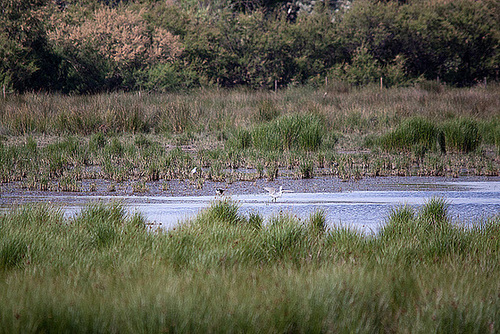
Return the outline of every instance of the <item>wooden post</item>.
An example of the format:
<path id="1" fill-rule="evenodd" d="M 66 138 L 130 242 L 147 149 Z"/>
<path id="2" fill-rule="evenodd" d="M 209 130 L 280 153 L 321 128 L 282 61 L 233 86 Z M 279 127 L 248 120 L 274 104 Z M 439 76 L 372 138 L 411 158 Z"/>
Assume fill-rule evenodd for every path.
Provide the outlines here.
<path id="1" fill-rule="evenodd" d="M 484 88 L 487 88 L 487 77 L 484 77 Z"/>
<path id="2" fill-rule="evenodd" d="M 4 83 L 3 87 L 2 91 L 3 89 L 3 97 L 5 100 L 6 96 L 6 88 Z"/>
<path id="3" fill-rule="evenodd" d="M 325 77 L 325 88 L 329 87 L 328 86 L 328 77 Z"/>
<path id="4" fill-rule="evenodd" d="M 277 80 L 275 80 L 274 84 L 275 82 L 275 93 L 277 93 L 278 85 Z"/>
<path id="5" fill-rule="evenodd" d="M 383 77 L 380 77 L 380 89 L 383 90 Z"/>

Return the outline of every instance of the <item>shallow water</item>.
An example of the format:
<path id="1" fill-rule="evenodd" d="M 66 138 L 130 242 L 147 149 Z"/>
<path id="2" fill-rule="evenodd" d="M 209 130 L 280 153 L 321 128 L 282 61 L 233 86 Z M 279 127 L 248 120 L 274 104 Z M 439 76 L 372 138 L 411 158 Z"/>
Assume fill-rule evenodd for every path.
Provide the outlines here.
<path id="1" fill-rule="evenodd" d="M 417 179 L 410 183 L 398 181 L 393 183 L 387 183 L 385 187 L 372 187 L 379 190 L 352 190 L 332 192 L 302 192 L 286 193 L 275 202 L 271 202 L 267 193 L 260 187 L 255 188 L 253 193 L 246 192 L 227 196 L 239 203 L 241 214 L 257 213 L 267 219 L 282 212 L 292 215 L 304 220 L 317 210 L 323 210 L 330 226 L 337 225 L 353 227 L 367 234 L 376 233 L 384 223 L 393 208 L 402 205 L 407 205 L 417 208 L 433 197 L 443 197 L 449 205 L 449 212 L 453 220 L 463 222 L 480 222 L 481 219 L 500 214 L 500 180 L 490 181 L 454 182 L 424 182 Z M 68 217 L 80 211 L 82 207 L 90 202 L 101 201 L 121 201 L 129 212 L 141 212 L 149 222 L 168 229 L 176 226 L 180 221 L 189 219 L 208 206 L 217 197 L 208 195 L 198 196 L 126 195 L 104 196 L 73 194 L 42 194 L 16 193 L 14 194 L 3 194 L 0 198 L 0 211 L 7 211 L 14 203 L 37 202 L 55 202 L 62 206 Z"/>

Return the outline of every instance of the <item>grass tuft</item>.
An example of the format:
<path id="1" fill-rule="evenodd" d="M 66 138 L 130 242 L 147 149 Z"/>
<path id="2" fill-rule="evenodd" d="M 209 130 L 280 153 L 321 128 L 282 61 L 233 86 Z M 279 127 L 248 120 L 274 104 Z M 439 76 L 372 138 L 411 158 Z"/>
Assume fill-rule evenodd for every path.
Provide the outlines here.
<path id="1" fill-rule="evenodd" d="M 446 145 L 449 150 L 457 151 L 463 153 L 467 153 L 475 151 L 481 143 L 482 139 L 479 131 L 477 122 L 475 120 L 467 118 L 461 118 L 459 119 L 455 119 L 444 124 L 444 132 L 446 141 Z"/>
<path id="2" fill-rule="evenodd" d="M 384 135 L 379 139 L 379 143 L 382 148 L 392 151 L 397 150 L 403 150 L 411 152 L 420 152 L 441 150 L 441 152 L 445 152 L 445 148 L 441 131 L 432 121 L 421 117 L 414 117 L 405 121 L 394 130 Z"/>
<path id="3" fill-rule="evenodd" d="M 264 123 L 255 127 L 252 132 L 252 139 L 255 149 L 271 151 L 286 150 L 298 150 L 315 151 L 320 148 L 324 131 L 323 123 L 319 117 L 312 114 L 292 114 L 281 116 L 274 120 L 268 123 Z"/>

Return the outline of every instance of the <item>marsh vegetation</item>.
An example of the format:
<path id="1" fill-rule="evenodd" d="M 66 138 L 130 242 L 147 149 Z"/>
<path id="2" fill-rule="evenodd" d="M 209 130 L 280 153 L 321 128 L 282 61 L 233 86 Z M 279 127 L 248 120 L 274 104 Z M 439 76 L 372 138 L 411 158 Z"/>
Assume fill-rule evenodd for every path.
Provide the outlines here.
<path id="1" fill-rule="evenodd" d="M 239 212 L 238 204 L 227 199 L 215 202 L 196 217 L 171 230 L 150 230 L 141 216 L 127 214 L 120 204 L 91 204 L 74 217 L 65 218 L 58 207 L 46 205 L 21 206 L 0 217 L 0 283 L 2 332 L 131 332 L 333 332 L 494 333 L 500 331 L 498 286 L 500 238 L 498 217 L 475 222 L 470 228 L 449 219 L 446 200 L 431 198 L 419 211 L 408 207 L 395 207 L 378 235 L 368 237 L 354 230 L 338 227 L 329 228 L 321 211 L 302 221 L 288 214 L 281 214 L 265 220 L 257 214 L 244 215 Z"/>
<path id="2" fill-rule="evenodd" d="M 190 178 L 197 187 L 203 187 L 204 180 L 231 182 L 261 178 L 272 180 L 279 176 L 306 178 L 323 175 L 349 179 L 383 175 L 424 176 L 498 175 L 500 168 L 499 153 L 500 147 L 499 86 L 457 89 L 444 87 L 438 92 L 430 91 L 423 86 L 379 90 L 375 87 L 356 88 L 332 83 L 322 88 L 306 87 L 294 88 L 273 92 L 238 90 L 197 90 L 189 93 L 155 94 L 118 93 L 87 96 L 68 96 L 49 94 L 28 94 L 10 97 L 0 101 L 0 177 L 3 182 L 22 181 L 27 189 L 82 191 L 81 179 L 106 179 L 117 183 L 128 179 L 140 182 Z M 189 174 L 194 166 L 199 166 L 199 174 Z M 148 191 L 138 184 L 137 191 Z"/>

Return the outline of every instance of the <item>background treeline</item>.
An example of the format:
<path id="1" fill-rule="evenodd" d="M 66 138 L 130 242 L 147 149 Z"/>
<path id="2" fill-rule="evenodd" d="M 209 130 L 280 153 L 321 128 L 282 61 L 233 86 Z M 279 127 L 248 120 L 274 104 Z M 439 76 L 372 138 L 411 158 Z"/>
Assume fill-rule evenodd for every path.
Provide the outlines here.
<path id="1" fill-rule="evenodd" d="M 56 91 L 67 93 L 89 93 L 118 90 L 168 91 L 202 86 L 268 88 L 307 84 L 321 84 L 327 78 L 360 85 L 383 81 L 385 86 L 405 85 L 424 80 L 436 80 L 457 86 L 469 86 L 485 80 L 497 80 L 500 68 L 500 2 L 493 0 L 474 1 L 470 0 L 382 1 L 369 0 L 314 2 L 290 2 L 279 0 L 216 0 L 212 1 L 190 0 L 182 1 L 126 0 L 2 0 L 0 12 L 0 84 L 5 92 Z"/>

